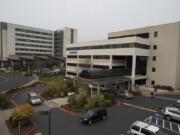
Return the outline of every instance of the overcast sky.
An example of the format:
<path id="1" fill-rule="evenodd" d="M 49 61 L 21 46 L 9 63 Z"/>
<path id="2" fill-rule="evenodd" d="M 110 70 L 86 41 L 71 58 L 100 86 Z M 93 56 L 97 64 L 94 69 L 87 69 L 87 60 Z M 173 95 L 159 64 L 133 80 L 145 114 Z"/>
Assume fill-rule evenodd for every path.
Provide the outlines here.
<path id="1" fill-rule="evenodd" d="M 14 23 L 36 27 L 44 28 L 54 30 L 65 26 L 74 27 L 78 29 L 78 40 L 81 41 L 89 40 L 106 39 L 108 32 L 123 30 L 140 27 L 165 23 L 171 22 L 180 21 L 180 0 L 0 0 L 0 21 L 4 21 Z"/>

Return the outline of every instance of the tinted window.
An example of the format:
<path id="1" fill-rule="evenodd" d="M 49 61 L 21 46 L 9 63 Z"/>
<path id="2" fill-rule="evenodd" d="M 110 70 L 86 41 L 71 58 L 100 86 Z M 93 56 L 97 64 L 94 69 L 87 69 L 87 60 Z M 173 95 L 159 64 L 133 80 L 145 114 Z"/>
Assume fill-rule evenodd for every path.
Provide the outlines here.
<path id="1" fill-rule="evenodd" d="M 130 128 L 134 130 L 139 131 L 140 128 L 138 126 L 134 125 Z"/>
<path id="2" fill-rule="evenodd" d="M 142 128 L 141 130 L 141 134 L 142 133 L 146 135 L 154 135 L 152 132 L 146 129 Z"/>

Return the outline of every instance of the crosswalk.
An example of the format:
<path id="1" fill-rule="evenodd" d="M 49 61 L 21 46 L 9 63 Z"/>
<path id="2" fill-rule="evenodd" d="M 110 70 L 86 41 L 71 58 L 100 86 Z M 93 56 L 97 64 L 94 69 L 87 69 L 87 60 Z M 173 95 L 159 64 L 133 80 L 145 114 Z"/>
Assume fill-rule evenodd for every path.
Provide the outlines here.
<path id="1" fill-rule="evenodd" d="M 149 123 L 160 127 L 170 131 L 173 132 L 178 133 L 176 134 L 180 134 L 180 125 L 174 122 L 169 121 L 153 116 L 152 116 L 148 117 L 148 118 L 143 121 L 145 121 Z"/>

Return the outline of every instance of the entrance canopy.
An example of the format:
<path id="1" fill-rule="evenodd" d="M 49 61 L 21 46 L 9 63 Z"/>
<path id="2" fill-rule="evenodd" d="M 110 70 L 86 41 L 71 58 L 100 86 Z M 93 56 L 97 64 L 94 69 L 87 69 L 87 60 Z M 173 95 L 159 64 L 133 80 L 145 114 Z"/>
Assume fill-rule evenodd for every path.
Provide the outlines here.
<path id="1" fill-rule="evenodd" d="M 113 79 L 115 77 L 120 77 L 127 76 L 131 75 L 131 69 L 125 69 L 121 68 L 123 69 L 104 69 L 88 70 L 84 70 L 79 74 L 80 78 L 93 79 L 97 79 L 102 78 L 100 79 L 105 78 L 111 78 Z M 109 80 L 111 79 L 106 79 Z"/>

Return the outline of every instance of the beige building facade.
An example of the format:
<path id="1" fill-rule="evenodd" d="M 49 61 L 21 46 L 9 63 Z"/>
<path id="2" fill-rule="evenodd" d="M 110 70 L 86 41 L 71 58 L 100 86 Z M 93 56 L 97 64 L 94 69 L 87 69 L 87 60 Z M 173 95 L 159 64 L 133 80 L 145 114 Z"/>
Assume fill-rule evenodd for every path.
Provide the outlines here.
<path id="1" fill-rule="evenodd" d="M 108 34 L 108 38 L 110 39 L 126 37 L 131 36 L 144 36 L 150 42 L 151 46 L 150 52 L 150 56 L 148 57 L 147 74 L 148 77 L 146 81 L 147 85 L 162 85 L 171 86 L 176 89 L 180 89 L 180 22 L 174 22 L 176 23 L 172 23 L 154 26 L 135 29 L 123 31 L 116 32 L 112 32 Z"/>
<path id="2" fill-rule="evenodd" d="M 131 68 L 131 75 L 127 77 L 131 78 L 132 86 L 133 87 L 137 84 L 145 84 L 146 86 L 161 85 L 170 86 L 176 89 L 180 89 L 180 22 L 172 23 L 154 26 L 122 31 L 108 33 L 108 40 L 94 41 L 82 42 L 74 44 L 67 45 L 66 64 L 66 75 L 71 77 L 78 76 L 81 71 L 88 68 L 93 69 L 106 69 Z"/>

